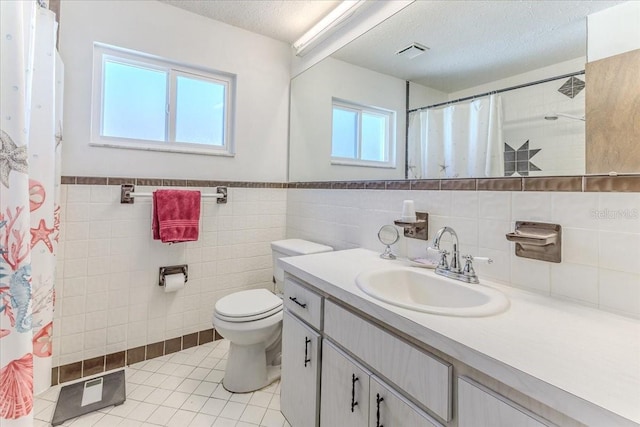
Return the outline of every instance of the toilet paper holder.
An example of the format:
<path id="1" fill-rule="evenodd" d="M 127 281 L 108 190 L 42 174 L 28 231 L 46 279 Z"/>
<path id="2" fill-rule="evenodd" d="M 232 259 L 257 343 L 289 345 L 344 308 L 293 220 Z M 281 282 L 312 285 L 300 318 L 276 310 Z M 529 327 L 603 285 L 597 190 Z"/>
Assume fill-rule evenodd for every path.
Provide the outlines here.
<path id="1" fill-rule="evenodd" d="M 185 285 L 188 280 L 188 267 L 187 263 L 182 265 L 178 265 L 161 267 L 159 269 L 159 286 L 164 288 L 165 284 L 165 276 L 174 274 L 178 274 L 180 273 L 184 274 Z"/>

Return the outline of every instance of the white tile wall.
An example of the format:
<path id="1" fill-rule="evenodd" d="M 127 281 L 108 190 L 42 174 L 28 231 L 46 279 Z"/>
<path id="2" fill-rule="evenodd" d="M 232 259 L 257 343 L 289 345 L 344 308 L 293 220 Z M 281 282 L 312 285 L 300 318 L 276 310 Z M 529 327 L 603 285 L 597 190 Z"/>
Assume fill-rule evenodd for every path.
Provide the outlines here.
<path id="1" fill-rule="evenodd" d="M 531 176 L 571 175 L 584 174 L 585 156 L 585 122 L 563 118 L 553 121 L 544 120 L 545 116 L 551 113 L 562 113 L 583 116 L 585 109 L 585 89 L 572 99 L 557 91 L 568 79 L 561 79 L 501 94 L 504 114 L 503 121 L 503 137 L 506 143 L 516 150 L 528 140 L 530 149 L 543 149 L 530 160 L 543 171 L 531 172 Z M 584 75 L 575 76 L 584 81 Z"/>
<path id="2" fill-rule="evenodd" d="M 70 363 L 211 328 L 211 318 L 216 300 L 235 290 L 262 287 L 271 288 L 271 254 L 269 242 L 285 237 L 287 189 L 229 188 L 228 203 L 219 205 L 212 199 L 203 199 L 199 241 L 170 245 L 151 240 L 151 198 L 140 198 L 132 205 L 120 204 L 120 186 L 63 185 L 61 198 L 62 214 L 61 238 L 59 247 L 54 324 L 54 366 Z M 159 266 L 189 264 L 189 279 L 186 288 L 176 293 L 165 294 L 157 284 Z M 154 188 L 136 187 L 138 192 L 151 192 Z M 199 188 L 203 193 L 212 192 L 212 188 Z"/>
<path id="3" fill-rule="evenodd" d="M 390 224 L 400 216 L 403 199 L 415 200 L 416 210 L 429 212 L 429 238 L 443 225 L 453 226 L 459 236 L 462 253 L 491 257 L 495 262 L 490 265 L 476 264 L 479 276 L 506 284 L 622 314 L 640 318 L 640 193 L 493 192 L 334 190 L 289 189 L 287 200 L 287 237 L 305 238 L 343 249 L 359 247 L 382 251 L 383 247 L 377 240 L 377 231 L 382 225 Z M 518 220 L 533 220 L 559 223 L 563 228 L 563 261 L 559 264 L 525 259 L 514 256 L 514 245 L 503 237 Z M 427 242 L 402 237 L 392 250 L 403 256 L 424 256 Z"/>
<path id="4" fill-rule="evenodd" d="M 506 192 L 256 189 L 229 188 L 229 203 L 220 206 L 212 199 L 204 199 L 199 242 L 168 245 L 151 240 L 151 199 L 139 199 L 132 205 L 119 204 L 120 186 L 62 185 L 62 225 L 58 261 L 54 325 L 54 366 L 65 364 L 210 328 L 213 306 L 218 298 L 236 290 L 259 287 L 271 288 L 271 241 L 286 237 L 299 237 L 327 244 L 339 249 L 362 247 L 380 251 L 384 249 L 377 239 L 377 229 L 399 217 L 403 199 L 414 199 L 417 210 L 429 212 L 430 239 L 441 226 L 450 225 L 459 233 L 462 252 L 491 257 L 495 262 L 490 265 L 476 264 L 480 276 L 517 287 L 636 317 L 640 315 L 640 195 L 636 193 L 574 193 Z M 563 226 L 563 263 L 553 264 L 515 257 L 513 245 L 503 237 L 519 219 L 557 222 Z M 165 295 L 157 285 L 158 266 L 189 264 L 188 287 L 177 293 Z M 402 237 L 393 250 L 404 256 L 424 255 L 427 242 Z M 150 192 L 152 188 L 138 187 L 138 191 Z"/>

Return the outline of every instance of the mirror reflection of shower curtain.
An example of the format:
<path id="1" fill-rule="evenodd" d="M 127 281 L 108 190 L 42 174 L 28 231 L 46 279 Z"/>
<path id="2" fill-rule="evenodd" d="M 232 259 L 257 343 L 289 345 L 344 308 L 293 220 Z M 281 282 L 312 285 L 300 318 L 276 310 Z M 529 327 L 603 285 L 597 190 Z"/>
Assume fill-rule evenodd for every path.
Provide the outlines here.
<path id="1" fill-rule="evenodd" d="M 414 158 L 409 167 L 410 171 L 409 176 L 415 178 L 454 178 L 504 176 L 503 150 L 501 149 L 502 139 L 502 111 L 500 98 L 496 93 L 490 96 L 463 103 L 426 110 L 419 113 L 419 120 L 416 120 L 416 115 L 410 117 L 410 138 L 420 137 L 420 143 L 413 146 L 411 152 Z"/>

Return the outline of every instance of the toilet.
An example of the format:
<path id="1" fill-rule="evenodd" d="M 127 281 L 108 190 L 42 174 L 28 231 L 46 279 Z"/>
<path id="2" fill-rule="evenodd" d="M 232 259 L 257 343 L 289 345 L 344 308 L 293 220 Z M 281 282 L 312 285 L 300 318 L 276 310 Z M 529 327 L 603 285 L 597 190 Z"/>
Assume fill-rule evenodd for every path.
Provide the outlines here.
<path id="1" fill-rule="evenodd" d="M 213 326 L 220 335 L 230 341 L 230 346 L 223 382 L 224 389 L 232 392 L 241 393 L 254 391 L 266 386 L 280 377 L 280 357 L 283 310 L 282 294 L 284 277 L 284 271 L 276 265 L 279 258 L 333 251 L 331 247 L 300 239 L 288 239 L 272 242 L 273 268 L 276 294 L 264 289 L 256 289 L 241 291 L 223 297 L 215 304 L 213 320 Z"/>

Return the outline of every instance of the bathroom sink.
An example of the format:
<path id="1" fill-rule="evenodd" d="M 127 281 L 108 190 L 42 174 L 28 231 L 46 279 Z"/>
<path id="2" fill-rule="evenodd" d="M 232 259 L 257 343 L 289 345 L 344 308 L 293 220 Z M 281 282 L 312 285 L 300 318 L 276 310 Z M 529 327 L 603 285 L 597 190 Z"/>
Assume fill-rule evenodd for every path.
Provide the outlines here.
<path id="1" fill-rule="evenodd" d="M 419 270 L 412 268 L 390 268 L 386 269 L 362 272 L 356 278 L 356 284 L 363 292 L 376 299 L 400 307 L 416 311 L 442 315 L 465 317 L 486 316 L 497 314 L 506 310 L 509 306 L 509 302 L 506 296 L 499 291 L 481 284 L 466 284 L 462 282 L 440 276 L 431 271 Z"/>

